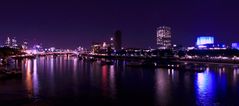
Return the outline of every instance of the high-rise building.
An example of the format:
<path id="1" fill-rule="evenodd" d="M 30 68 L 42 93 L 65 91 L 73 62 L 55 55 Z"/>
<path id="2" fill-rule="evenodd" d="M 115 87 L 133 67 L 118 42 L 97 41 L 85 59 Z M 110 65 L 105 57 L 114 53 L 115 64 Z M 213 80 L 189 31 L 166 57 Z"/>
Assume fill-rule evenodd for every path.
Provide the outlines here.
<path id="1" fill-rule="evenodd" d="M 162 27 L 158 27 L 157 30 L 157 45 L 159 49 L 170 49 L 172 47 L 171 40 L 171 28 L 167 26 L 160 26 Z"/>
<path id="2" fill-rule="evenodd" d="M 115 32 L 114 34 L 114 38 L 113 41 L 114 39 L 114 44 L 115 50 L 121 50 L 122 46 L 122 35 L 121 30 L 120 32 L 119 30 Z"/>
<path id="3" fill-rule="evenodd" d="M 110 37 L 110 45 L 111 49 L 115 50 L 113 49 L 115 49 L 114 44 L 114 37 Z"/>
<path id="4" fill-rule="evenodd" d="M 18 46 L 17 43 L 17 41 L 15 37 L 12 39 L 12 47 L 15 48 Z"/>
<path id="5" fill-rule="evenodd" d="M 22 48 L 23 49 L 25 50 L 28 49 L 28 44 L 26 41 L 24 43 L 23 41 Z"/>
<path id="6" fill-rule="evenodd" d="M 8 36 L 7 39 L 5 43 L 5 46 L 10 47 L 11 45 L 11 40 Z"/>

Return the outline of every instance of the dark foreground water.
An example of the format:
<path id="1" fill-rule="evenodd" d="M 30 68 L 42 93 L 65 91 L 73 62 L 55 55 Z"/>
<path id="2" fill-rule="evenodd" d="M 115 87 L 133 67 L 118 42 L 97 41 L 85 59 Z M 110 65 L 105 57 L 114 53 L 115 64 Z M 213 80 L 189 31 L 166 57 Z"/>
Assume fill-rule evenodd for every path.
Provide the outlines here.
<path id="1" fill-rule="evenodd" d="M 22 61 L 21 66 L 23 70 L 23 75 L 22 79 L 14 80 L 0 80 L 0 106 L 7 106 L 12 105 L 21 106 L 19 105 L 28 106 L 53 106 L 66 105 L 73 106 L 77 105 L 86 106 L 92 105 L 97 106 L 113 105 L 122 106 L 137 106 L 141 105 L 148 106 L 158 106 L 177 105 L 192 106 L 196 105 L 205 106 L 210 106 L 239 105 L 239 70 L 228 66 L 210 66 L 204 73 L 186 72 L 166 69 L 134 68 L 125 66 L 125 62 L 120 61 L 116 61 L 115 65 L 106 66 L 101 66 L 101 64 L 97 62 L 89 62 L 78 59 L 74 57 L 70 57 L 62 56 L 54 58 L 51 56 L 46 57 L 40 57 L 36 59 Z"/>

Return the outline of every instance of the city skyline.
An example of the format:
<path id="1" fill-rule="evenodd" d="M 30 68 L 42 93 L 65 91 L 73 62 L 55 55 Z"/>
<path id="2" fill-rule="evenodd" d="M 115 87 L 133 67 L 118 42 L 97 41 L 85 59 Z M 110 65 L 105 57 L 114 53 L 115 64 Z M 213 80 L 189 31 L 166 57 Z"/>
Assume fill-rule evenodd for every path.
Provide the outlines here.
<path id="1" fill-rule="evenodd" d="M 239 1 L 233 0 L 0 0 L 0 88 L 0 106 L 79 106 L 150 106 L 239 106 L 239 20 L 239 5 Z"/>
<path id="2" fill-rule="evenodd" d="M 237 21 L 239 15 L 235 13 L 239 9 L 236 5 L 237 1 L 204 1 L 206 0 L 201 1 L 195 0 L 191 1 L 187 0 L 183 1 L 137 1 L 139 2 L 131 1 L 126 1 L 93 1 L 85 2 L 87 1 L 55 2 L 51 1 L 45 2 L 44 1 L 38 2 L 11 2 L 5 1 L 0 4 L 2 8 L 0 12 L 2 15 L 1 19 L 0 36 L 1 44 L 3 44 L 9 33 L 13 34 L 9 37 L 15 37 L 21 41 L 27 41 L 30 43 L 41 43 L 48 47 L 55 46 L 65 48 L 75 48 L 79 46 L 88 47 L 93 41 L 104 41 L 111 37 L 116 30 L 122 30 L 122 38 L 123 46 L 128 47 L 135 47 L 146 48 L 151 47 L 156 48 L 156 29 L 160 26 L 168 26 L 172 28 L 172 43 L 186 45 L 184 46 L 194 45 L 196 40 L 196 36 L 201 35 L 212 35 L 216 37 L 216 41 L 224 42 L 229 45 L 232 42 L 238 42 L 238 33 L 237 28 L 239 25 Z"/>

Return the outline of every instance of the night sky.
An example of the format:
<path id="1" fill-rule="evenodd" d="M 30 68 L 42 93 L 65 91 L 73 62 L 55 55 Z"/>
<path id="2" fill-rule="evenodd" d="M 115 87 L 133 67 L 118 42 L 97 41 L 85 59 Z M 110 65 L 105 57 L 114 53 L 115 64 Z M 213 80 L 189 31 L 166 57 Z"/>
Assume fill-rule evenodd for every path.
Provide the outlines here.
<path id="1" fill-rule="evenodd" d="M 196 36 L 198 35 L 213 34 L 217 43 L 224 42 L 228 44 L 232 42 L 239 42 L 239 2 L 227 0 L 84 0 L 72 1 L 68 0 L 50 1 L 51 0 L 45 1 L 41 0 L 37 1 L 33 0 L 30 1 L 20 0 L 13 1 L 9 0 L 1 0 L 0 5 L 0 43 L 2 44 L 8 35 L 10 33 L 20 41 L 27 40 L 30 44 L 37 43 L 41 43 L 46 47 L 50 47 L 52 46 L 64 48 L 75 48 L 81 45 L 88 48 L 92 42 L 109 40 L 109 37 L 113 34 L 115 30 L 121 30 L 123 35 L 123 47 L 140 47 L 145 48 L 152 47 L 156 47 L 156 28 L 159 26 L 166 25 L 172 28 L 173 43 L 185 45 L 187 46 L 195 44 Z"/>

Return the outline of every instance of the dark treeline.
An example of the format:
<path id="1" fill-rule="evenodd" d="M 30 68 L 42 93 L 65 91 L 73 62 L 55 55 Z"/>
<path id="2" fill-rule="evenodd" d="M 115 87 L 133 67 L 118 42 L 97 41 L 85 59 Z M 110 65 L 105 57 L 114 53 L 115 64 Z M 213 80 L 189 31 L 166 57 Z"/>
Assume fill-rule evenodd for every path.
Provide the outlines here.
<path id="1" fill-rule="evenodd" d="M 20 49 L 11 48 L 7 47 L 3 47 L 1 48 L 0 49 L 0 57 L 3 58 L 13 55 L 19 54 L 23 54 L 22 53 Z"/>

